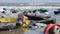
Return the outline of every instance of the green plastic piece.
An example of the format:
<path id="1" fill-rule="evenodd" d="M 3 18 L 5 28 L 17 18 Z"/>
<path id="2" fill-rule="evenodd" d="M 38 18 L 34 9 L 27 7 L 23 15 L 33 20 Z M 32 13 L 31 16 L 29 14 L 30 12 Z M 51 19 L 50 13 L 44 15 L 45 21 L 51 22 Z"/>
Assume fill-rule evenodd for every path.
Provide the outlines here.
<path id="1" fill-rule="evenodd" d="M 48 12 L 48 9 L 42 8 L 43 9 L 38 9 L 38 11 L 42 12 L 40 13 Z"/>

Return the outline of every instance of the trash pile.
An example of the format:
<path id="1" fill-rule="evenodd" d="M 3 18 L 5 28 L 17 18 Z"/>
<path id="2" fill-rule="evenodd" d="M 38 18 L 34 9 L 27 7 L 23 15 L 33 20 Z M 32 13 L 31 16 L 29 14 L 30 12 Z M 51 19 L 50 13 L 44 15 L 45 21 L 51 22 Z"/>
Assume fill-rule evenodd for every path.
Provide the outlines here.
<path id="1" fill-rule="evenodd" d="M 56 24 L 56 19 L 55 18 L 51 18 L 51 16 L 49 12 L 48 13 L 48 9 L 44 8 L 36 9 L 32 10 L 34 9 L 28 9 L 24 10 L 26 9 L 22 10 L 21 9 L 17 10 L 19 9 L 7 8 L 3 8 L 3 11 L 0 12 L 0 29 L 4 30 L 2 29 L 6 30 L 10 30 L 18 28 L 20 28 L 25 29 L 23 28 L 28 29 L 33 29 L 31 30 L 39 29 L 43 28 L 44 30 L 44 34 L 49 34 L 47 33 L 51 34 L 49 33 L 53 32 L 51 33 L 56 34 L 56 30 L 57 29 L 57 32 L 60 28 L 60 25 L 58 24 Z M 60 10 L 56 11 L 54 11 L 55 15 L 56 13 L 57 15 Z M 55 26 L 56 28 L 55 30 Z M 59 33 L 59 32 L 58 31 L 58 33 Z"/>

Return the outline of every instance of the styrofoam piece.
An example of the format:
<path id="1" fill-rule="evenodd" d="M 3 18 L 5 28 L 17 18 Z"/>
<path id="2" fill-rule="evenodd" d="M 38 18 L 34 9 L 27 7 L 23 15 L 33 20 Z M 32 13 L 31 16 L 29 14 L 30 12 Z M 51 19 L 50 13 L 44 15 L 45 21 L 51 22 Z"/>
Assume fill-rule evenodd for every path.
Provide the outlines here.
<path id="1" fill-rule="evenodd" d="M 36 23 L 36 25 L 40 28 L 44 29 L 47 25 L 42 23 Z"/>
<path id="2" fill-rule="evenodd" d="M 50 13 L 46 12 L 44 13 L 48 15 Z"/>
<path id="3" fill-rule="evenodd" d="M 40 23 L 36 23 L 36 25 L 46 26 L 46 24 Z"/>

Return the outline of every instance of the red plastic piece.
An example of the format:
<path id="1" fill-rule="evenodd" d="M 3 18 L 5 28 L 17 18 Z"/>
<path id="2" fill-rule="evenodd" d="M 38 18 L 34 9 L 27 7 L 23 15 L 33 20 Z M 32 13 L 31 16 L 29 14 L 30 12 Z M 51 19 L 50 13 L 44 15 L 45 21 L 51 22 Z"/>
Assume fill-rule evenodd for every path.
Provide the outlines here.
<path id="1" fill-rule="evenodd" d="M 48 24 L 44 31 L 44 34 L 48 34 L 48 31 L 53 28 L 53 27 L 58 26 L 60 27 L 60 25 L 58 24 Z"/>

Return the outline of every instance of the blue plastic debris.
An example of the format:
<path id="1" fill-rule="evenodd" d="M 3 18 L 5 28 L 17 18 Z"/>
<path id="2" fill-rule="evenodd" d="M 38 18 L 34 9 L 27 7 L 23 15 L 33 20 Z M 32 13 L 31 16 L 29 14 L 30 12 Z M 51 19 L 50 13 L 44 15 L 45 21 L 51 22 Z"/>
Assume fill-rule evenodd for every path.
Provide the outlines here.
<path id="1" fill-rule="evenodd" d="M 59 14 L 60 13 L 60 9 L 58 9 Z"/>
<path id="2" fill-rule="evenodd" d="M 34 24 L 31 24 L 27 26 L 29 27 L 27 28 L 36 28 L 34 27 L 38 25 Z"/>

